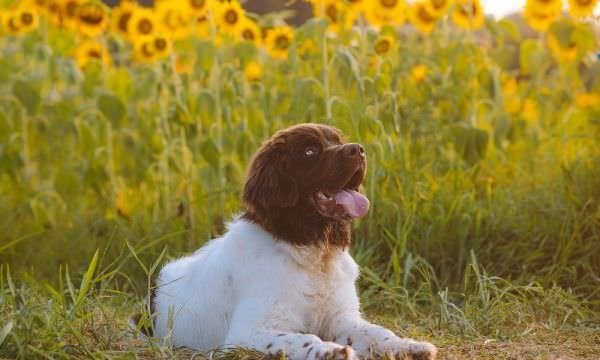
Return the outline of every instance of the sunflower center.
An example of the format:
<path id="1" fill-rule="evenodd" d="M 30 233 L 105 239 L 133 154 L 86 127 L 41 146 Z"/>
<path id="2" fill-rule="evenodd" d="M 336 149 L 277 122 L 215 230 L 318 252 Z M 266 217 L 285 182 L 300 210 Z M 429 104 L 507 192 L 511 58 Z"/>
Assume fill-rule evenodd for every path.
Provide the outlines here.
<path id="1" fill-rule="evenodd" d="M 204 15 L 196 17 L 196 22 L 197 24 L 201 24 L 201 25 L 206 23 L 208 20 L 208 18 Z"/>
<path id="2" fill-rule="evenodd" d="M 285 35 L 278 35 L 275 40 L 275 44 L 278 49 L 286 50 L 289 47 L 290 43 L 290 39 Z"/>
<path id="3" fill-rule="evenodd" d="M 434 8 L 439 9 L 444 8 L 445 4 L 446 4 L 446 0 L 432 0 L 431 3 Z"/>
<path id="4" fill-rule="evenodd" d="M 142 19 L 138 24 L 138 30 L 142 35 L 146 35 L 151 33 L 153 29 L 153 25 L 151 21 L 147 19 Z"/>
<path id="5" fill-rule="evenodd" d="M 206 4 L 206 0 L 191 0 L 190 2 L 190 6 L 195 9 L 200 9 L 204 8 Z"/>
<path id="6" fill-rule="evenodd" d="M 144 56 L 148 57 L 152 57 L 154 55 L 149 47 L 149 43 L 144 43 L 141 48 L 141 51 Z"/>
<path id="7" fill-rule="evenodd" d="M 232 9 L 230 9 L 226 11 L 224 16 L 225 22 L 226 22 L 231 25 L 235 25 L 238 21 L 239 16 L 238 15 L 236 11 Z"/>
<path id="8" fill-rule="evenodd" d="M 123 32 L 127 32 L 128 24 L 132 16 L 132 12 L 124 12 L 118 20 L 118 28 Z"/>
<path id="9" fill-rule="evenodd" d="M 51 13 L 55 14 L 59 12 L 60 12 L 60 8 L 58 3 L 53 1 L 48 5 L 48 9 Z"/>
<path id="10" fill-rule="evenodd" d="M 418 17 L 424 22 L 430 23 L 435 22 L 435 18 L 428 13 L 424 6 L 419 6 L 418 11 Z"/>
<path id="11" fill-rule="evenodd" d="M 67 17 L 74 17 L 77 11 L 78 5 L 79 4 L 75 1 L 67 1 L 65 5 L 65 13 Z"/>
<path id="12" fill-rule="evenodd" d="M 536 19 L 540 21 L 544 21 L 550 19 L 551 17 L 551 15 L 540 12 L 532 12 L 532 16 L 536 18 Z"/>
<path id="13" fill-rule="evenodd" d="M 249 40 L 251 41 L 255 39 L 255 37 L 254 32 L 250 29 L 244 29 L 242 32 L 242 38 L 245 40 Z"/>
<path id="14" fill-rule="evenodd" d="M 165 15 L 164 22 L 167 27 L 171 30 L 177 30 L 178 27 L 182 27 L 186 24 L 185 23 L 184 19 L 182 18 L 180 14 L 174 11 L 168 11 Z"/>
<path id="15" fill-rule="evenodd" d="M 92 58 L 101 59 L 102 57 L 101 53 L 98 51 L 93 49 L 88 51 L 87 55 Z"/>
<path id="16" fill-rule="evenodd" d="M 21 14 L 21 22 L 25 25 L 31 25 L 33 22 L 33 15 L 30 13 L 29 13 L 26 12 Z"/>
<path id="17" fill-rule="evenodd" d="M 165 39 L 161 38 L 157 38 L 156 40 L 155 38 L 154 44 L 155 48 L 160 51 L 165 50 L 167 46 L 167 43 Z"/>
<path id="18" fill-rule="evenodd" d="M 336 5 L 332 4 L 329 4 L 325 10 L 325 13 L 329 18 L 332 22 L 336 23 L 338 20 L 338 11 Z"/>
<path id="19" fill-rule="evenodd" d="M 378 54 L 383 54 L 387 53 L 390 49 L 391 48 L 391 44 L 389 40 L 385 39 L 381 39 L 383 40 L 378 41 L 375 46 L 375 52 Z"/>
<path id="20" fill-rule="evenodd" d="M 101 23 L 103 20 L 103 15 L 100 13 L 89 12 L 91 13 L 85 13 L 81 14 L 79 18 L 83 22 L 87 24 L 93 25 L 97 25 Z"/>
<path id="21" fill-rule="evenodd" d="M 393 8 L 398 4 L 398 0 L 380 0 L 380 3 L 383 7 L 388 8 Z"/>
<path id="22" fill-rule="evenodd" d="M 13 31 L 17 31 L 19 30 L 19 26 L 17 24 L 15 20 L 17 20 L 14 18 L 10 18 L 8 22 L 8 27 Z"/>
<path id="23" fill-rule="evenodd" d="M 460 13 L 465 17 L 469 17 L 473 16 L 473 17 L 477 15 L 478 11 L 477 5 L 472 1 L 468 2 L 470 3 L 464 5 L 460 7 Z"/>

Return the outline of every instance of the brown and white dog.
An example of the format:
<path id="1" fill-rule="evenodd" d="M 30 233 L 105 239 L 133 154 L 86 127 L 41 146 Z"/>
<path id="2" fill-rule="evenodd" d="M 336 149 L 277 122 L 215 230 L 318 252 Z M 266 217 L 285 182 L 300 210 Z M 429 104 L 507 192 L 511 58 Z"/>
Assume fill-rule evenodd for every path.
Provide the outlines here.
<path id="1" fill-rule="evenodd" d="M 389 330 L 368 322 L 361 316 L 355 282 L 359 273 L 357 265 L 348 252 L 351 235 L 351 220 L 365 216 L 369 207 L 369 200 L 358 191 L 366 173 L 367 163 L 363 147 L 355 143 L 345 143 L 336 127 L 303 123 L 278 132 L 259 149 L 251 164 L 243 192 L 246 213 L 229 224 L 227 232 L 221 237 L 211 241 L 191 255 L 169 263 L 160 271 L 153 301 L 155 335 L 174 345 L 206 350 L 224 347 L 247 347 L 269 354 L 285 353 L 288 359 L 357 359 L 383 354 L 396 358 L 435 359 L 436 348 L 431 344 L 398 337 Z"/>

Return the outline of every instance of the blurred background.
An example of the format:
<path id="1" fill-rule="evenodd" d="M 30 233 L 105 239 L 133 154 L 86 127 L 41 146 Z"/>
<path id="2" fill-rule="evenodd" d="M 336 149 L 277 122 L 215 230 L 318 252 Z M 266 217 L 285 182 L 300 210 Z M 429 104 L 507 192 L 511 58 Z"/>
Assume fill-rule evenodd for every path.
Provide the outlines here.
<path id="1" fill-rule="evenodd" d="M 165 262 L 195 250 L 224 231 L 228 221 L 241 213 L 240 191 L 251 156 L 275 131 L 303 121 L 332 124 L 368 150 L 369 170 L 363 191 L 373 203 L 368 217 L 355 223 L 351 252 L 361 266 L 361 299 L 368 313 L 412 336 L 434 337 L 442 343 L 471 339 L 499 341 L 554 331 L 578 336 L 578 344 L 597 344 L 600 302 L 600 43 L 598 1 L 590 0 L 481 1 L 477 0 L 263 1 L 172 0 L 143 6 L 133 1 L 108 2 L 81 0 L 0 0 L 0 357 L 103 357 L 137 351 L 144 346 L 125 339 L 127 314 L 140 310 L 149 320 L 147 295 L 156 272 Z M 171 348 L 153 347 L 150 358 L 174 355 Z"/>

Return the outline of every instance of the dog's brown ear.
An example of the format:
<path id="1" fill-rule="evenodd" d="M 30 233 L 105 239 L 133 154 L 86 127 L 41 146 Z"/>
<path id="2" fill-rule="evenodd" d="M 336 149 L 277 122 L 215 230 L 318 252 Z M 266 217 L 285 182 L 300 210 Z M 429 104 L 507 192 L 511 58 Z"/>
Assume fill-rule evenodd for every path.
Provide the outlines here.
<path id="1" fill-rule="evenodd" d="M 249 170 L 246 182 L 244 186 L 242 199 L 247 208 L 251 210 L 256 208 L 267 209 L 277 207 L 292 207 L 298 202 L 298 187 L 293 178 L 289 175 L 288 170 L 287 152 L 284 143 L 271 141 L 263 145 L 259 150 L 252 161 Z"/>

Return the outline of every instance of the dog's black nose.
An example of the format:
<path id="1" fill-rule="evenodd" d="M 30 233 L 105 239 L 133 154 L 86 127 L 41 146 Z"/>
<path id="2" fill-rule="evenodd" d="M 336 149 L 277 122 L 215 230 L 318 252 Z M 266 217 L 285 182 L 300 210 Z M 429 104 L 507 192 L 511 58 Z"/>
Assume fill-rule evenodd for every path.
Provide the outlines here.
<path id="1" fill-rule="evenodd" d="M 343 145 L 343 151 L 344 155 L 351 157 L 365 157 L 365 151 L 363 147 L 359 144 L 355 143 L 351 143 Z"/>

